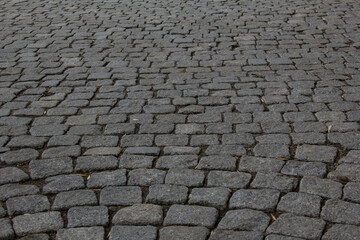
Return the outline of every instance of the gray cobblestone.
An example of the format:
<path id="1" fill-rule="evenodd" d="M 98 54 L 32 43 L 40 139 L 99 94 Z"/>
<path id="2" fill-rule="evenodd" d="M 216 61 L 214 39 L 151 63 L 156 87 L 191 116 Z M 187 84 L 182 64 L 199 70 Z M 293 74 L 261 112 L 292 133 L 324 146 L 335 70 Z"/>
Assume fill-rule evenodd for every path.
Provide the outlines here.
<path id="1" fill-rule="evenodd" d="M 79 228 L 75 228 L 59 229 L 57 233 L 56 238 L 58 240 L 66 239 L 71 240 L 99 240 L 104 239 L 105 232 L 103 227 L 83 227 Z"/>
<path id="2" fill-rule="evenodd" d="M 298 182 L 296 178 L 292 178 L 275 173 L 257 173 L 251 185 L 254 188 L 265 188 L 276 189 L 283 192 L 288 192 L 296 188 Z"/>
<path id="3" fill-rule="evenodd" d="M 90 190 L 72 190 L 74 191 L 62 192 L 58 193 L 55 197 L 52 207 L 52 209 L 57 210 L 61 210 L 70 208 L 74 206 L 94 205 L 98 203 L 96 196 L 94 192 Z"/>
<path id="4" fill-rule="evenodd" d="M 263 238 L 263 236 L 261 232 L 257 231 L 240 231 L 224 230 L 220 230 L 218 229 L 211 233 L 209 240 L 218 240 L 225 239 L 234 240 L 238 239 L 257 240 L 262 240 Z"/>
<path id="5" fill-rule="evenodd" d="M 128 207 L 123 208 L 118 211 L 114 216 L 112 220 L 112 224 L 123 225 L 161 225 L 163 218 L 163 211 L 161 206 L 150 204 L 135 204 L 135 205 Z"/>
<path id="6" fill-rule="evenodd" d="M 149 193 L 146 198 L 146 202 L 150 203 L 161 204 L 169 205 L 170 204 L 178 204 L 183 203 L 187 200 L 187 196 L 188 188 L 184 186 L 171 185 L 163 184 L 156 184 L 158 185 L 153 185 L 149 187 Z"/>
<path id="7" fill-rule="evenodd" d="M 228 211 L 224 217 L 223 217 L 218 225 L 219 230 L 220 229 L 239 230 L 246 231 L 264 231 L 267 227 L 270 221 L 270 217 L 269 217 L 264 213 L 259 211 L 248 209 L 242 209 L 240 210 L 234 210 Z"/>
<path id="8" fill-rule="evenodd" d="M 27 196 L 23 196 L 11 198 L 6 201 L 7 209 L 8 214 L 12 216 L 13 215 L 17 215 L 29 213 L 34 213 L 43 211 L 51 209 L 50 208 L 50 204 L 47 197 L 46 196 L 38 195 L 31 195 Z"/>
<path id="9" fill-rule="evenodd" d="M 331 198 L 340 198 L 342 194 L 342 184 L 328 179 L 323 179 L 315 177 L 305 177 L 301 180 L 300 185 L 300 191 L 303 192 L 310 194 L 318 195 L 322 197 Z"/>
<path id="10" fill-rule="evenodd" d="M 107 225 L 109 221 L 108 210 L 105 206 L 86 206 L 82 207 L 74 207 L 69 209 L 67 213 L 67 217 L 68 221 L 67 227 L 75 227 L 96 226 L 103 226 Z"/>
<path id="11" fill-rule="evenodd" d="M 357 189 L 360 176 L 360 111 L 358 53 L 359 42 L 357 14 L 360 6 L 357 0 L 339 0 L 311 2 L 303 0 L 182 1 L 166 0 L 149 1 L 123 0 L 119 10 L 117 0 L 95 1 L 35 1 L 13 0 L 2 2 L 0 50 L 0 217 L 11 221 L 21 214 L 48 213 L 49 209 L 31 200 L 35 196 L 53 202 L 69 192 L 93 192 L 94 202 L 84 205 L 75 197 L 74 206 L 67 202 L 61 209 L 61 217 L 66 223 L 77 217 L 69 209 L 108 208 L 110 217 L 120 210 L 136 204 L 158 204 L 166 213 L 173 203 L 185 207 L 213 207 L 220 211 L 211 227 L 202 227 L 204 216 L 191 215 L 184 226 L 149 226 L 144 222 L 115 225 L 110 222 L 96 226 L 95 222 L 74 227 L 67 226 L 24 233 L 20 236 L 14 232 L 10 238 L 53 239 L 211 239 L 285 240 L 354 238 L 355 231 L 348 222 L 351 216 L 341 212 L 342 204 L 353 206 L 360 203 Z M 264 228 L 240 230 L 217 228 L 228 211 L 258 213 L 270 217 L 272 233 Z M 9 213 L 10 207 L 5 207 L 15 199 L 26 199 L 27 203 L 13 207 L 18 213 Z M 330 202 L 335 199 L 341 202 L 330 210 Z M 171 217 L 176 220 L 181 213 L 175 212 Z M 334 218 L 330 211 L 339 212 Z M 321 230 L 325 219 L 327 226 Z M 335 231 L 344 231 L 342 236 Z M 237 219 L 244 220 L 244 214 Z"/>
<path id="12" fill-rule="evenodd" d="M 118 226 L 113 226 L 110 231 L 109 240 L 119 240 L 123 239 L 134 240 L 142 239 L 147 240 L 155 240 L 157 237 L 157 228 L 152 226 L 124 226 L 116 225 Z"/>
<path id="13" fill-rule="evenodd" d="M 103 205 L 123 205 L 125 206 L 134 204 L 139 203 L 141 203 L 142 199 L 142 193 L 140 187 L 134 187 L 128 186 L 120 187 L 114 186 L 110 186 L 102 189 L 100 193 L 100 204 Z"/>
<path id="14" fill-rule="evenodd" d="M 292 192 L 286 194 L 286 195 L 282 197 L 277 207 L 277 210 L 281 212 L 287 212 L 299 215 L 303 215 L 311 217 L 318 217 L 320 212 L 321 197 L 308 194 Z"/>
<path id="15" fill-rule="evenodd" d="M 249 183 L 251 179 L 251 175 L 246 173 L 235 172 L 223 171 L 210 171 L 209 175 L 208 173 L 207 184 L 208 186 L 217 187 L 238 188 L 245 188 Z"/>
<path id="16" fill-rule="evenodd" d="M 31 177 L 31 178 L 36 179 L 42 178 L 50 176 L 68 173 L 71 173 L 73 170 L 73 166 L 72 159 L 68 157 L 61 157 L 63 158 L 58 158 L 39 160 L 32 160 L 29 165 L 29 169 Z"/>
<path id="17" fill-rule="evenodd" d="M 92 173 L 87 180 L 87 187 L 90 188 L 102 188 L 108 186 L 126 185 L 126 179 L 127 181 L 126 174 L 126 170 L 120 169 L 122 170 L 117 170 L 113 171 L 105 172 Z"/>
<path id="18" fill-rule="evenodd" d="M 335 224 L 324 234 L 322 239 L 327 240 L 343 239 L 350 240 L 356 240 L 360 234 L 360 228 L 357 226 L 351 225 Z"/>
<path id="19" fill-rule="evenodd" d="M 171 226 L 167 227 L 161 228 L 159 232 L 160 240 L 175 240 L 179 239 L 188 240 L 205 240 L 209 233 L 208 229 L 204 227 L 197 227 L 177 226 Z"/>
<path id="20" fill-rule="evenodd" d="M 321 216 L 324 220 L 331 222 L 349 224 L 359 225 L 360 221 L 360 204 L 357 204 L 339 200 L 337 199 L 333 199 L 326 201 L 324 208 L 322 209 Z"/>
<path id="21" fill-rule="evenodd" d="M 253 209 L 270 211 L 274 210 L 277 204 L 280 195 L 279 191 L 271 189 L 242 189 L 235 192 L 230 199 L 229 204 L 229 208 L 248 208 Z"/>
<path id="22" fill-rule="evenodd" d="M 18 236 L 22 236 L 31 233 L 35 233 L 51 231 L 55 231 L 63 227 L 63 221 L 61 217 L 60 212 L 46 212 L 42 213 L 29 214 L 18 216 L 13 219 L 13 225 L 15 232 Z"/>
<path id="23" fill-rule="evenodd" d="M 166 176 L 165 181 L 166 184 L 171 184 L 189 186 L 189 187 L 202 186 L 205 178 L 205 176 L 204 172 L 198 170 L 194 170 L 177 168 L 174 168 L 169 170 Z"/>
<path id="24" fill-rule="evenodd" d="M 272 233 L 279 234 L 283 235 L 309 239 L 319 239 L 325 226 L 325 221 L 318 219 L 297 216 L 290 214 L 283 214 L 272 224 L 271 224 L 267 230 L 267 233 Z"/>
<path id="25" fill-rule="evenodd" d="M 218 215 L 218 211 L 213 207 L 191 206 L 176 205 L 172 205 L 166 215 L 164 222 L 164 226 L 171 225 L 194 225 L 207 227 L 212 228 L 215 224 L 216 219 Z"/>

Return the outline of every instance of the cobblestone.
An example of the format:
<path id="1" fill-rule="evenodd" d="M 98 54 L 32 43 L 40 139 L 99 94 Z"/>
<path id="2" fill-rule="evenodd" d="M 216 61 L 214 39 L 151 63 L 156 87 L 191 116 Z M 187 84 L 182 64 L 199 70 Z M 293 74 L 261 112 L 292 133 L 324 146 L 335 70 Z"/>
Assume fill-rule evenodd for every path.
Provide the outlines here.
<path id="1" fill-rule="evenodd" d="M 56 212 L 49 212 L 30 214 L 22 215 L 18 216 L 13 219 L 13 225 L 15 233 L 19 236 L 28 235 L 26 234 L 52 231 L 56 231 L 63 227 L 63 221 L 61 217 L 60 212 Z"/>
<path id="2" fill-rule="evenodd" d="M 4 223 L 0 232 L 0 239 L 212 239 L 287 240 L 356 238 L 358 223 L 355 214 L 359 203 L 360 156 L 359 37 L 359 2 L 355 0 L 288 1 L 242 0 L 176 1 L 172 0 L 142 1 L 131 0 L 81 1 L 36 1 L 13 0 L 4 2 L 0 11 L 0 184 L 0 217 Z M 142 206 L 156 206 L 165 215 L 149 221 L 152 211 L 141 210 Z M 47 221 L 54 209 L 59 209 L 57 225 Z M 117 211 L 121 216 L 116 224 L 111 221 Z M 23 218 L 24 227 L 20 227 L 14 222 Z"/>
<path id="3" fill-rule="evenodd" d="M 56 238 L 57 239 L 82 240 L 99 240 L 104 239 L 105 232 L 103 227 L 82 227 L 80 228 L 75 228 L 59 229 L 57 233 Z"/>
<path id="4" fill-rule="evenodd" d="M 214 226 L 218 215 L 218 211 L 212 207 L 192 206 L 172 205 L 167 213 L 163 223 L 165 226 L 170 225 L 189 225 L 202 226 L 210 228 Z"/>
<path id="5" fill-rule="evenodd" d="M 325 226 L 325 221 L 319 219 L 297 216 L 290 214 L 283 214 L 272 224 L 271 224 L 267 230 L 267 233 L 274 233 L 283 235 L 309 239 L 319 239 Z"/>
<path id="6" fill-rule="evenodd" d="M 205 240 L 209 233 L 208 229 L 204 227 L 197 227 L 177 226 L 171 226 L 169 227 L 165 227 L 161 229 L 160 228 L 159 234 L 160 240 L 175 240 L 179 239 L 190 240 Z"/>

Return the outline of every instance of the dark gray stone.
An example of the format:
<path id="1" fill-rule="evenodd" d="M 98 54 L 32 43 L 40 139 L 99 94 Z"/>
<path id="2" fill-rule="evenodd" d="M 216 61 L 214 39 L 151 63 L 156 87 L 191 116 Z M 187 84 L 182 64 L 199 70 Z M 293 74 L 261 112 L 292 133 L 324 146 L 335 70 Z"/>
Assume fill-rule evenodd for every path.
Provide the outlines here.
<path id="1" fill-rule="evenodd" d="M 193 168 L 197 165 L 198 161 L 198 156 L 196 155 L 172 155 L 168 156 L 163 156 L 159 157 L 156 163 L 156 167 L 159 168 L 163 168 L 167 169 L 172 168 Z"/>
<path id="2" fill-rule="evenodd" d="M 187 135 L 157 135 L 155 138 L 155 144 L 158 146 L 183 146 L 187 145 L 189 140 Z"/>
<path id="3" fill-rule="evenodd" d="M 107 207 L 103 206 L 84 206 L 82 207 L 74 207 L 69 209 L 67 213 L 67 217 L 68 221 L 67 227 L 76 227 L 97 226 L 104 226 L 108 224 L 109 220 L 108 210 Z"/>
<path id="4" fill-rule="evenodd" d="M 49 235 L 47 234 L 30 234 L 32 235 L 28 235 L 24 237 L 20 238 L 20 240 L 49 240 Z"/>
<path id="5" fill-rule="evenodd" d="M 239 171 L 254 172 L 279 172 L 285 163 L 285 161 L 280 160 L 272 158 L 265 158 L 249 156 L 242 156 L 240 160 L 240 161 L 238 169 Z"/>
<path id="6" fill-rule="evenodd" d="M 85 187 L 83 178 L 81 176 L 77 175 L 59 175 L 61 176 L 56 176 L 48 178 L 45 179 L 45 184 L 43 187 L 43 193 L 47 194 L 50 193 L 55 193 L 77 189 Z"/>
<path id="7" fill-rule="evenodd" d="M 46 149 L 42 154 L 42 158 L 50 158 L 69 157 L 76 157 L 80 155 L 81 154 L 81 150 L 80 146 L 76 145 L 72 146 L 62 146 L 50 148 Z"/>
<path id="8" fill-rule="evenodd" d="M 108 172 L 100 172 L 91 174 L 87 180 L 87 187 L 90 188 L 102 188 L 108 186 L 126 185 L 126 170 L 122 169 L 121 170 L 117 170 Z"/>
<path id="9" fill-rule="evenodd" d="M 350 182 L 346 184 L 343 190 L 344 194 L 344 200 L 346 200 L 354 202 L 360 203 L 360 183 L 358 182 Z"/>
<path id="10" fill-rule="evenodd" d="M 199 163 L 197 166 L 198 169 L 204 169 L 211 170 L 215 169 L 220 170 L 235 170 L 236 168 L 236 158 L 228 155 L 215 155 L 211 156 L 206 156 L 201 158 Z"/>
<path id="11" fill-rule="evenodd" d="M 142 194 L 141 189 L 140 187 L 132 186 L 126 186 L 120 187 L 114 186 L 110 186 L 102 189 L 100 193 L 100 204 L 105 206 L 110 205 L 120 205 L 127 206 L 142 202 Z"/>
<path id="12" fill-rule="evenodd" d="M 342 184 L 328 179 L 323 179 L 315 177 L 312 177 L 308 176 L 310 177 L 305 177 L 301 180 L 300 185 L 300 192 L 316 195 L 327 198 L 340 198 L 342 194 Z"/>
<path id="13" fill-rule="evenodd" d="M 264 143 L 258 143 L 254 148 L 254 152 L 255 156 L 265 157 L 284 158 L 290 158 L 289 146 L 285 144 Z"/>
<path id="14" fill-rule="evenodd" d="M 73 166 L 72 159 L 69 157 L 60 157 L 62 158 L 58 158 L 39 160 L 32 160 L 29 165 L 29 169 L 31 178 L 33 179 L 37 179 L 46 177 L 60 174 L 71 173 L 73 170 Z"/>
<path id="15" fill-rule="evenodd" d="M 240 210 L 233 210 L 227 211 L 226 215 L 222 218 L 218 225 L 219 229 L 233 230 L 252 231 L 265 231 L 270 221 L 270 217 L 264 213 L 259 211 L 248 209 L 242 209 Z"/>
<path id="16" fill-rule="evenodd" d="M 57 210 L 61 210 L 70 208 L 76 206 L 94 205 L 98 203 L 96 196 L 94 192 L 90 190 L 72 190 L 74 191 L 62 192 L 58 193 L 55 197 L 55 199 L 52 206 L 52 209 Z"/>
<path id="17" fill-rule="evenodd" d="M 358 226 L 351 225 L 335 224 L 323 235 L 322 240 L 356 240 L 359 238 L 360 234 L 360 227 Z"/>
<path id="18" fill-rule="evenodd" d="M 252 135 L 248 133 L 233 133 L 231 134 L 224 134 L 222 137 L 222 144 L 227 145 L 236 145 L 238 144 L 243 145 L 251 145 L 255 143 L 255 141 Z"/>
<path id="19" fill-rule="evenodd" d="M 0 218 L 0 239 L 3 240 L 9 240 L 14 239 L 14 233 L 10 220 L 6 218 Z"/>
<path id="20" fill-rule="evenodd" d="M 215 207 L 219 209 L 225 209 L 231 192 L 230 189 L 226 188 L 219 187 L 217 188 L 193 188 L 190 195 L 188 203 L 190 204 L 207 206 L 211 207 Z"/>
<path id="21" fill-rule="evenodd" d="M 203 171 L 186 169 L 176 168 L 172 169 L 170 169 L 167 174 L 165 179 L 165 183 L 168 184 L 182 185 L 191 187 L 202 186 L 205 178 L 205 175 Z"/>
<path id="22" fill-rule="evenodd" d="M 148 134 L 143 134 L 139 135 L 126 135 L 121 138 L 121 144 L 119 144 L 123 147 L 127 147 L 144 146 L 151 146 L 153 143 L 154 135 Z"/>
<path id="23" fill-rule="evenodd" d="M 242 189 L 235 192 L 230 199 L 229 204 L 229 208 L 249 208 L 253 209 L 269 211 L 273 211 L 277 205 L 280 194 L 280 192 L 276 190 L 270 189 Z"/>
<path id="24" fill-rule="evenodd" d="M 25 180 L 29 179 L 29 176 L 25 172 L 18 168 L 14 167 L 5 167 L 0 169 L 0 185 L 8 183 L 20 182 Z"/>
<path id="25" fill-rule="evenodd" d="M 312 217 L 318 217 L 320 212 L 321 198 L 321 197 L 303 193 L 291 192 L 286 194 L 286 195 L 282 197 L 277 207 L 277 211 L 284 212 L 292 213 L 298 215 L 302 215 Z"/>
<path id="26" fill-rule="evenodd" d="M 328 174 L 328 178 L 345 177 L 347 177 L 350 181 L 354 181 L 356 182 L 360 181 L 360 164 L 352 164 L 342 163 L 337 167 L 335 171 L 333 171 Z"/>
<path id="27" fill-rule="evenodd" d="M 59 136 L 52 136 L 49 140 L 47 145 L 48 147 L 57 146 L 69 146 L 76 145 L 79 141 L 80 140 L 80 136 L 72 135 L 63 135 Z"/>
<path id="28" fill-rule="evenodd" d="M 6 164 L 10 164 L 26 162 L 36 159 L 39 155 L 38 151 L 34 149 L 28 148 L 22 148 L 22 149 L 11 151 L 9 151 L 1 155 L 1 160 L 5 162 Z"/>
<path id="29" fill-rule="evenodd" d="M 211 233 L 209 240 L 224 240 L 222 239 L 231 240 L 237 240 L 241 239 L 252 240 L 261 240 L 263 239 L 263 235 L 261 232 L 257 231 L 241 231 L 223 230 L 217 229 Z"/>
<path id="30" fill-rule="evenodd" d="M 28 135 L 24 135 L 22 136 L 18 136 L 14 137 L 8 142 L 6 146 L 9 147 L 29 148 L 36 148 L 34 149 L 42 148 L 48 139 L 45 137 L 37 137 Z"/>
<path id="31" fill-rule="evenodd" d="M 183 203 L 187 200 L 187 196 L 188 188 L 184 186 L 170 185 L 162 184 L 158 184 L 160 185 L 153 185 L 149 187 L 149 193 L 146 198 L 146 202 L 150 203 L 161 204 L 169 205 L 179 203 L 177 204 Z"/>
<path id="32" fill-rule="evenodd" d="M 131 155 L 123 154 L 120 159 L 119 162 L 119 167 L 122 168 L 127 168 L 131 169 L 136 168 L 151 168 L 154 160 L 154 158 L 153 156 L 135 155 Z"/>
<path id="33" fill-rule="evenodd" d="M 322 162 L 329 163 L 334 161 L 337 153 L 337 149 L 334 147 L 327 146 L 309 145 L 302 145 L 297 148 L 295 158 L 300 159 L 298 160 L 317 161 Z"/>
<path id="34" fill-rule="evenodd" d="M 103 240 L 104 238 L 105 232 L 103 227 L 83 227 L 79 228 L 75 228 L 59 229 L 56 235 L 56 239 L 59 240 Z"/>
<path id="35" fill-rule="evenodd" d="M 110 240 L 124 240 L 122 239 L 131 240 L 156 240 L 157 236 L 157 228 L 152 226 L 122 226 L 118 225 L 112 227 L 110 232 L 109 239 Z"/>
<path id="36" fill-rule="evenodd" d="M 239 145 L 209 145 L 205 152 L 208 155 L 218 155 L 216 154 L 223 155 L 240 156 L 246 154 L 246 150 L 243 146 Z"/>
<path id="37" fill-rule="evenodd" d="M 208 229 L 204 227 L 197 227 L 177 226 L 168 226 L 170 227 L 165 227 L 159 230 L 160 240 L 176 240 L 180 239 L 185 240 L 205 240 L 209 233 Z"/>
<path id="38" fill-rule="evenodd" d="M 207 182 L 207 186 L 216 187 L 238 188 L 246 188 L 250 182 L 251 178 L 251 175 L 246 173 L 235 172 L 225 171 L 211 171 L 208 175 Z"/>
<path id="39" fill-rule="evenodd" d="M 283 235 L 308 239 L 320 239 L 321 236 L 326 223 L 323 220 L 319 219 L 305 217 L 292 215 L 287 213 L 281 215 L 275 222 L 270 225 L 266 232 L 269 234 L 271 233 Z"/>
<path id="40" fill-rule="evenodd" d="M 9 198 L 19 196 L 27 195 L 36 194 L 39 192 L 39 188 L 38 187 L 34 185 L 16 184 L 8 184 L 0 186 L 0 200 L 3 201 L 8 199 Z"/>
<path id="41" fill-rule="evenodd" d="M 327 167 L 325 163 L 317 162 L 308 162 L 296 161 L 290 160 L 292 161 L 286 161 L 286 165 L 282 168 L 281 173 L 283 174 L 295 176 L 310 176 L 323 177 L 326 175 L 327 171 Z"/>
<path id="42" fill-rule="evenodd" d="M 166 172 L 161 170 L 155 169 L 137 169 L 130 171 L 128 177 L 129 177 L 128 184 L 129 185 L 149 186 L 153 185 L 154 184 L 162 184 L 164 181 L 164 177 L 165 179 Z"/>
<path id="43" fill-rule="evenodd" d="M 192 206 L 176 205 L 172 205 L 168 211 L 164 220 L 163 226 L 172 225 L 179 225 L 202 226 L 210 228 L 214 227 L 218 215 L 218 211 L 212 207 Z"/>
<path id="44" fill-rule="evenodd" d="M 110 147 L 117 146 L 119 139 L 117 136 L 85 136 L 83 137 L 82 137 L 80 145 L 85 148 L 98 147 L 104 147 L 102 146 Z"/>
<path id="45" fill-rule="evenodd" d="M 15 232 L 18 236 L 22 236 L 33 233 L 36 233 L 52 231 L 56 231 L 63 227 L 64 224 L 61 216 L 60 212 L 45 212 L 43 213 L 39 213 L 22 215 L 17 217 L 13 218 L 13 227 Z"/>
<path id="46" fill-rule="evenodd" d="M 113 169 L 117 168 L 118 164 L 118 159 L 114 156 L 82 156 L 77 158 L 76 162 L 75 171 L 86 172 L 100 170 Z"/>
<path id="47" fill-rule="evenodd" d="M 326 201 L 325 205 L 322 210 L 321 215 L 321 217 L 325 220 L 330 222 L 348 224 L 359 225 L 360 223 L 360 204 L 357 204 L 339 200 L 337 199 L 332 199 L 327 201 Z"/>
<path id="48" fill-rule="evenodd" d="M 38 195 L 31 195 L 27 196 L 23 196 L 11 198 L 6 201 L 7 209 L 7 211 L 10 216 L 28 213 L 34 213 L 43 211 L 51 209 L 50 208 L 50 204 L 47 197 L 46 196 Z"/>
<path id="49" fill-rule="evenodd" d="M 267 188 L 274 189 L 278 190 L 282 192 L 287 192 L 291 191 L 297 187 L 298 181 L 296 178 L 293 178 L 286 176 L 274 173 L 267 173 L 269 174 L 261 173 L 257 173 L 251 185 L 252 188 Z"/>
<path id="50" fill-rule="evenodd" d="M 123 208 L 118 211 L 114 216 L 111 223 L 118 225 L 161 225 L 163 218 L 163 211 L 161 206 L 150 204 L 135 204 L 135 205 L 128 207 Z"/>

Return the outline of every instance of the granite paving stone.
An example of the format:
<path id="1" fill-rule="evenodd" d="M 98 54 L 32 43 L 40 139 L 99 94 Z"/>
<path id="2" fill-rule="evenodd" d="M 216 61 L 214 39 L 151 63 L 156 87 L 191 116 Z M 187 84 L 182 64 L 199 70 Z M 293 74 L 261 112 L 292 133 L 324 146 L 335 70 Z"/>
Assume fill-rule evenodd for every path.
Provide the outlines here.
<path id="1" fill-rule="evenodd" d="M 325 226 L 325 221 L 319 219 L 293 215 L 288 213 L 284 213 L 273 223 L 272 223 L 266 231 L 268 233 L 272 233 L 295 237 L 303 238 L 308 239 L 319 239 Z"/>
<path id="2" fill-rule="evenodd" d="M 50 205 L 49 201 L 47 197 L 42 195 L 29 195 L 27 196 L 23 196 L 15 197 L 11 198 L 6 201 L 7 211 L 7 212 L 10 216 L 24 214 L 29 213 L 33 213 L 45 211 L 50 209 Z"/>
<path id="3" fill-rule="evenodd" d="M 64 224 L 60 212 L 53 211 L 49 212 L 21 215 L 13 218 L 13 226 L 15 233 L 19 236 L 23 236 L 32 233 L 37 233 L 50 231 L 54 231 L 58 230 L 63 227 Z"/>
<path id="4" fill-rule="evenodd" d="M 170 227 L 165 227 L 159 230 L 159 239 L 162 240 L 175 240 L 179 239 L 188 240 L 205 240 L 209 233 L 208 229 L 204 227 L 198 227 L 178 226 L 168 226 Z"/>
<path id="5" fill-rule="evenodd" d="M 109 220 L 108 210 L 107 207 L 103 206 L 83 206 L 79 207 L 73 207 L 68 210 L 67 215 L 67 219 L 68 221 L 67 226 L 68 228 L 75 227 L 98 226 L 104 226 L 108 224 Z"/>
<path id="6" fill-rule="evenodd" d="M 248 209 L 242 209 L 240 210 L 232 210 L 228 211 L 218 224 L 218 228 L 221 229 L 227 230 L 227 229 L 231 230 L 254 231 L 264 231 L 267 227 L 270 221 L 270 217 L 264 213 L 256 210 Z"/>
<path id="7" fill-rule="evenodd" d="M 356 0 L 328 0 L 308 1 L 229 0 L 187 1 L 165 0 L 149 1 L 127 0 L 89 1 L 12 0 L 2 2 L 0 13 L 0 149 L 0 216 L 1 220 L 0 239 L 132 239 L 141 240 L 164 239 L 212 239 L 285 240 L 314 239 L 353 239 L 357 237 L 357 208 L 359 204 L 360 160 L 360 123 L 359 14 L 360 2 Z"/>
<path id="8" fill-rule="evenodd" d="M 323 235 L 322 239 L 327 240 L 343 239 L 346 240 L 356 240 L 360 234 L 360 228 L 359 226 L 351 225 L 339 224 L 335 224 Z"/>
<path id="9" fill-rule="evenodd" d="M 164 226 L 173 225 L 179 225 L 202 226 L 210 228 L 214 226 L 218 215 L 218 211 L 212 207 L 194 206 L 176 205 L 172 205 L 168 211 L 164 220 L 163 224 Z"/>
<path id="10" fill-rule="evenodd" d="M 161 206 L 150 204 L 135 204 L 135 205 L 128 207 L 123 208 L 116 212 L 116 213 L 112 219 L 112 223 L 118 225 L 161 225 L 163 218 L 163 211 Z"/>
<path id="11" fill-rule="evenodd" d="M 95 226 L 97 227 L 90 227 L 70 228 L 66 228 L 59 229 L 56 235 L 56 239 L 59 240 L 65 239 L 72 240 L 100 240 L 104 239 L 105 232 L 103 227 Z"/>
<path id="12" fill-rule="evenodd" d="M 109 236 L 109 240 L 122 240 L 120 239 L 136 240 L 140 239 L 145 240 L 155 240 L 157 237 L 157 228 L 152 226 L 126 226 L 116 225 L 111 228 L 111 230 Z"/>

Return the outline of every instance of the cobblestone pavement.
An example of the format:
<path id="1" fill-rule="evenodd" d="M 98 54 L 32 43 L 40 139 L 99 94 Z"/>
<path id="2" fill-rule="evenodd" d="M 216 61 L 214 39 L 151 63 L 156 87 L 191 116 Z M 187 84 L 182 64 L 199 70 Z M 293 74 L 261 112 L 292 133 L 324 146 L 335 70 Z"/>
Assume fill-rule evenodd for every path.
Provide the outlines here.
<path id="1" fill-rule="evenodd" d="M 0 2 L 0 66 L 0 239 L 63 239 L 182 240 L 297 240 L 301 239 L 344 240 L 358 240 L 360 235 L 360 58 L 360 2 L 356 0 L 188 0 L 91 0 L 41 1 L 9 0 Z"/>

